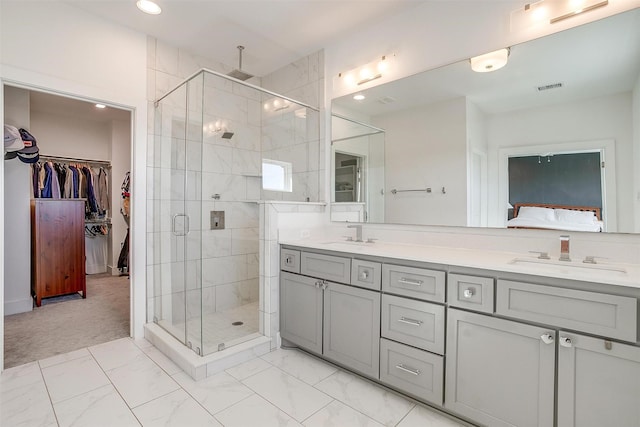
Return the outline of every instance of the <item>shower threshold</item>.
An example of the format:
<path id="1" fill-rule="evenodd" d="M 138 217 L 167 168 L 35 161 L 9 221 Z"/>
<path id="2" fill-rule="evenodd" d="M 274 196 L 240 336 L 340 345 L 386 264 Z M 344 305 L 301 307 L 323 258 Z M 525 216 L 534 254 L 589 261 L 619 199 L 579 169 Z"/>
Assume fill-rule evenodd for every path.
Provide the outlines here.
<path id="1" fill-rule="evenodd" d="M 265 354 L 271 350 L 271 339 L 259 333 L 252 334 L 249 339 L 220 351 L 204 356 L 199 356 L 158 325 L 153 323 L 147 323 L 144 327 L 144 336 L 149 341 L 160 351 L 196 381 L 200 380 L 234 366 Z"/>

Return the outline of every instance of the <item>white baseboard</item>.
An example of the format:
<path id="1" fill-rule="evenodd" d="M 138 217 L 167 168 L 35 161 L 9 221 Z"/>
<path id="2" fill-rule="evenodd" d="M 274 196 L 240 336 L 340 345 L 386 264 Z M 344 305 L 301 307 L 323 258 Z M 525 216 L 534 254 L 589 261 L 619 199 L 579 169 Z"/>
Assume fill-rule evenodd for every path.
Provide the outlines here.
<path id="1" fill-rule="evenodd" d="M 5 301 L 4 306 L 4 316 L 8 315 L 15 314 L 32 311 L 33 309 L 33 298 L 27 298 L 25 299 L 16 300 L 10 301 Z"/>

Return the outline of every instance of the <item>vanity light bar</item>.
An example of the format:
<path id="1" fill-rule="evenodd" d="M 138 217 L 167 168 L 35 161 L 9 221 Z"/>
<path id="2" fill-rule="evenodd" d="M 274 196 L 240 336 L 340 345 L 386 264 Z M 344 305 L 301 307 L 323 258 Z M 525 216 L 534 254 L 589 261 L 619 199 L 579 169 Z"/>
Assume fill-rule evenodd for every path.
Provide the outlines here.
<path id="1" fill-rule="evenodd" d="M 552 24 L 563 20 L 594 9 L 608 5 L 608 0 L 605 0 L 598 3 L 571 11 L 563 15 L 550 19 L 550 23 Z"/>

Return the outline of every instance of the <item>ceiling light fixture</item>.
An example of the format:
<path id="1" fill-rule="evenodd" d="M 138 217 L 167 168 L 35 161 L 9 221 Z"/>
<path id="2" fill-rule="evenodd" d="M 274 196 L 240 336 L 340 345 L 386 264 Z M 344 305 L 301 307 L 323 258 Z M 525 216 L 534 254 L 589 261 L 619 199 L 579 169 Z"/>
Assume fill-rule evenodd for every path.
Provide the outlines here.
<path id="1" fill-rule="evenodd" d="M 96 106 L 95 107 L 99 109 L 105 109 L 106 107 L 106 105 L 98 103 L 94 105 Z"/>
<path id="2" fill-rule="evenodd" d="M 150 0 L 139 0 L 135 3 L 138 8 L 138 9 L 145 13 L 153 15 L 157 15 L 161 13 L 163 11 L 162 10 L 159 5 L 154 2 Z"/>
<path id="3" fill-rule="evenodd" d="M 353 99 L 357 101 L 360 101 L 365 99 L 366 98 L 364 94 L 357 94 L 353 96 Z"/>
<path id="4" fill-rule="evenodd" d="M 470 61 L 472 70 L 476 72 L 490 72 L 495 71 L 505 66 L 507 63 L 510 52 L 510 48 L 505 48 L 471 58 Z"/>

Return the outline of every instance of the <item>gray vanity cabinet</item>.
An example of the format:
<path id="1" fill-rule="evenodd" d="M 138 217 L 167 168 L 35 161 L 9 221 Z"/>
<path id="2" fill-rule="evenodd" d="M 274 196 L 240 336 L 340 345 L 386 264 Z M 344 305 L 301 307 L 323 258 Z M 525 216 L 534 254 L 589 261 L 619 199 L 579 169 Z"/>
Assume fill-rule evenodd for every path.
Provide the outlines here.
<path id="1" fill-rule="evenodd" d="M 640 353 L 640 347 L 585 336 L 561 331 L 559 335 L 558 356 L 558 426 L 600 427 L 605 426 L 640 426 Z"/>
<path id="2" fill-rule="evenodd" d="M 322 348 L 323 294 L 322 288 L 318 279 L 290 273 L 282 271 L 280 279 L 280 332 L 282 338 L 310 351 L 321 354 Z"/>
<path id="3" fill-rule="evenodd" d="M 334 280 L 349 283 L 352 275 L 350 258 L 299 251 L 283 248 L 281 255 L 281 265 L 291 269 L 292 263 L 285 261 L 298 253 L 300 261 L 300 274 L 293 274 L 287 271 L 280 271 L 280 331 L 282 339 L 309 351 L 323 356 L 339 364 L 372 378 L 379 379 L 380 337 L 380 292 L 338 283 Z M 380 264 L 356 262 L 356 266 L 365 266 L 368 273 L 364 279 L 379 278 L 374 280 L 357 281 L 357 285 L 380 289 Z M 373 274 L 376 268 L 379 274 Z"/>
<path id="4" fill-rule="evenodd" d="M 330 282 L 326 286 L 324 292 L 324 346 L 323 355 L 329 359 L 355 370 L 370 377 L 378 378 L 379 362 L 380 322 L 380 293 Z"/>
<path id="5" fill-rule="evenodd" d="M 482 424 L 499 427 L 505 426 L 554 426 L 555 331 L 507 320 L 449 308 L 447 323 L 447 354 L 445 392 L 445 407 Z"/>

